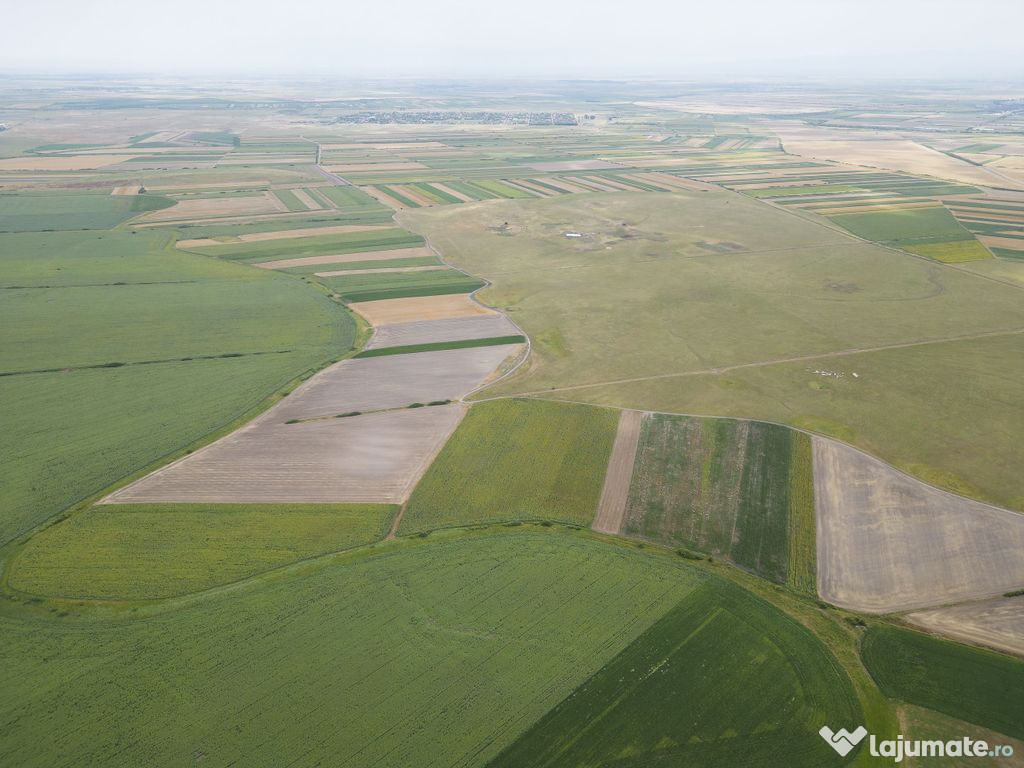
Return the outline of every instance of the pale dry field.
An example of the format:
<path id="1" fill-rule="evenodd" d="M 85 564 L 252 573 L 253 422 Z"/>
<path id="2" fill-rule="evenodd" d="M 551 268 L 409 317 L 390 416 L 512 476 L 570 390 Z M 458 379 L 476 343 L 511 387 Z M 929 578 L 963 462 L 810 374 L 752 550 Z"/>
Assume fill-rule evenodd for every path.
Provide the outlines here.
<path id="1" fill-rule="evenodd" d="M 364 261 L 381 261 L 402 258 L 412 258 L 429 257 L 435 254 L 427 247 L 412 247 L 412 248 L 353 253 L 304 257 L 298 257 L 290 259 L 281 259 L 256 263 L 252 265 L 266 269 L 280 269 L 327 264 L 333 264 L 350 263 Z"/>
<path id="2" fill-rule="evenodd" d="M 981 243 L 988 247 L 1003 248 L 1013 250 L 1024 250 L 1024 239 L 1020 239 L 994 236 L 980 235 L 976 237 Z"/>
<path id="3" fill-rule="evenodd" d="M 549 172 L 575 171 L 582 170 L 596 170 L 622 168 L 625 166 L 603 160 L 574 160 L 572 161 L 564 161 L 544 162 L 527 164 L 526 166 L 535 170 Z"/>
<path id="4" fill-rule="evenodd" d="M 433 183 L 432 186 L 455 197 L 463 202 L 476 202 L 473 198 L 446 185 L 441 183 Z"/>
<path id="5" fill-rule="evenodd" d="M 636 457 L 641 426 L 646 414 L 642 411 L 624 410 L 621 414 L 614 444 L 610 457 L 603 487 L 596 514 L 591 527 L 596 531 L 617 535 L 622 529 L 626 511 L 629 491 Z"/>
<path id="6" fill-rule="evenodd" d="M 203 238 L 178 241 L 177 247 L 182 248 L 221 245 L 228 243 L 268 241 L 367 231 L 390 229 L 392 227 L 379 225 L 339 225 L 317 228 L 306 228 L 263 232 L 244 234 L 235 236 L 230 239 L 218 240 L 210 238 Z"/>
<path id="7" fill-rule="evenodd" d="M 345 276 L 369 274 L 392 273 L 404 273 L 445 270 L 449 268 L 443 265 L 433 265 L 431 266 L 405 267 L 397 267 L 370 269 L 342 270 L 320 272 L 316 272 L 314 276 L 321 277 L 328 277 Z"/>
<path id="8" fill-rule="evenodd" d="M 816 435 L 813 439 L 817 532 L 818 590 L 822 598 L 845 608 L 872 613 L 885 613 L 995 596 L 1024 586 L 1024 516 L 935 489 L 856 449 Z"/>
<path id="9" fill-rule="evenodd" d="M 0 159 L 0 171 L 12 170 L 17 171 L 33 171 L 37 170 L 58 171 L 93 170 L 135 159 L 136 155 L 122 155 L 94 156 L 76 155 L 72 156 L 32 156 Z"/>
<path id="10" fill-rule="evenodd" d="M 101 503 L 321 503 L 360 502 L 402 503 L 465 413 L 460 404 L 293 424 L 271 423 L 260 419 L 209 446 L 151 474 L 105 498 Z"/>
<path id="11" fill-rule="evenodd" d="M 406 210 L 409 206 L 393 197 L 383 190 L 372 186 L 364 186 L 359 188 L 368 194 L 382 204 L 396 210 Z"/>
<path id="12" fill-rule="evenodd" d="M 138 221 L 146 222 L 208 219 L 229 216 L 271 214 L 286 210 L 282 204 L 268 192 L 247 196 L 179 200 L 174 206 L 145 214 Z"/>
<path id="13" fill-rule="evenodd" d="M 280 422 L 289 420 L 333 417 L 344 412 L 402 408 L 411 404 L 459 398 L 479 385 L 510 355 L 517 351 L 519 345 L 496 346 L 445 350 L 344 360 L 318 373 L 264 415 L 261 419 Z"/>
<path id="14" fill-rule="evenodd" d="M 492 310 L 480 305 L 467 294 L 452 294 L 446 295 L 389 299 L 349 304 L 349 308 L 359 313 L 373 326 L 379 326 L 420 321 L 498 314 Z"/>
<path id="15" fill-rule="evenodd" d="M 1024 595 L 1010 598 L 1001 598 L 911 613 L 903 617 L 910 623 L 930 631 L 940 633 L 964 642 L 983 645 L 1024 656 Z"/>
<path id="16" fill-rule="evenodd" d="M 141 193 L 142 187 L 138 184 L 129 184 L 114 187 L 111 192 L 111 195 L 118 196 L 127 196 L 136 195 Z"/>
<path id="17" fill-rule="evenodd" d="M 384 162 L 376 163 L 372 162 L 362 163 L 354 163 L 331 165 L 325 166 L 326 170 L 332 173 L 366 173 L 415 170 L 422 170 L 429 167 L 419 162 L 409 161 L 401 162 Z"/>
<path id="18" fill-rule="evenodd" d="M 291 191 L 300 202 L 309 210 L 319 210 L 324 207 L 316 201 L 303 189 L 292 189 Z"/>
<path id="19" fill-rule="evenodd" d="M 383 326 L 376 329 L 366 348 L 371 349 L 439 342 L 518 335 L 522 332 L 503 314 L 490 314 L 479 316 L 415 322 Z"/>

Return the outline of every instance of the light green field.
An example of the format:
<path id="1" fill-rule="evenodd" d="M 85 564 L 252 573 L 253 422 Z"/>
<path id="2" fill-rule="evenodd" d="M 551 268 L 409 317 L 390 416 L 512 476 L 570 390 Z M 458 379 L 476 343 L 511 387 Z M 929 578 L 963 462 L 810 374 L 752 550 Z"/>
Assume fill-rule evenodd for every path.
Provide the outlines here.
<path id="1" fill-rule="evenodd" d="M 0 195 L 0 233 L 63 230 L 92 230 L 109 229 L 134 216 L 172 206 L 175 201 L 155 195 L 114 196 L 94 193 L 71 195 Z"/>
<path id="2" fill-rule="evenodd" d="M 0 399 L 6 405 L 2 441 L 5 457 L 0 466 L 0 542 L 4 542 L 85 497 L 233 421 L 300 374 L 348 352 L 356 328 L 350 316 L 318 290 L 293 277 L 222 262 L 166 248 L 166 235 L 88 232 L 1 236 L 0 261 L 8 285 L 31 287 L 2 290 L 0 346 L 5 371 L 52 371 L 0 377 Z"/>
<path id="3" fill-rule="evenodd" d="M 171 505 L 99 505 L 48 528 L 31 539 L 10 567 L 8 584 L 20 592 L 54 597 L 96 599 L 152 599 L 184 594 L 226 583 L 308 557 L 367 544 L 384 537 L 397 507 L 385 505 L 230 505 L 175 504 Z"/>
<path id="4" fill-rule="evenodd" d="M 700 579 L 681 562 L 558 534 L 504 532 L 466 540 L 419 539 L 372 554 L 265 579 L 134 621 L 120 611 L 106 619 L 93 615 L 24 614 L 17 620 L 0 613 L 5 663 L 0 666 L 0 712 L 6 761 L 24 768 L 72 765 L 163 766 L 190 764 L 201 757 L 209 764 L 276 768 L 301 756 L 303 765 L 482 766 L 694 588 Z"/>
<path id="5" fill-rule="evenodd" d="M 1024 463 L 1020 403 L 1024 395 L 1019 329 L 1024 328 L 1024 294 L 1019 287 L 852 240 L 843 234 L 737 194 L 712 192 L 690 194 L 581 196 L 540 201 L 474 204 L 400 213 L 400 219 L 422 233 L 453 263 L 494 283 L 479 295 L 484 302 L 507 309 L 533 340 L 531 363 L 482 396 L 523 393 L 644 409 L 775 420 L 839 436 L 927 479 L 1005 504 L 1024 505 L 1024 477 L 1008 468 Z M 1015 332 L 961 343 L 943 340 Z M 844 379 L 813 373 L 817 370 L 844 372 Z M 562 235 L 568 230 L 587 234 L 573 242 Z M 734 252 L 708 251 L 726 242 Z"/>
<path id="6" fill-rule="evenodd" d="M 525 400 L 503 400 L 474 405 L 420 482 L 409 501 L 399 529 L 400 535 L 441 527 L 494 521 L 557 520 L 589 526 L 595 513 L 617 427 L 618 413 L 611 410 L 577 405 Z"/>
<path id="7" fill-rule="evenodd" d="M 907 244 L 902 247 L 907 251 L 948 263 L 961 263 L 993 258 L 988 250 L 979 242 L 975 240 L 958 240 L 958 241 L 939 243 Z"/>

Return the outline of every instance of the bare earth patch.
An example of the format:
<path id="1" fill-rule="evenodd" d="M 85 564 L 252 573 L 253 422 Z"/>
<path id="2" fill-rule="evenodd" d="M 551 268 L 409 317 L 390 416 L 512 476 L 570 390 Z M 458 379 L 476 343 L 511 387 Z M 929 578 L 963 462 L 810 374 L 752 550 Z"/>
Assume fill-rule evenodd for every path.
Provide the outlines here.
<path id="1" fill-rule="evenodd" d="M 327 264 L 335 264 L 396 259 L 429 257 L 435 255 L 428 247 L 414 247 L 412 248 L 328 255 L 301 257 L 260 262 L 253 265 L 265 269 L 280 269 Z"/>
<path id="2" fill-rule="evenodd" d="M 628 495 L 638 446 L 641 425 L 645 415 L 642 411 L 624 410 L 621 414 L 598 508 L 591 528 L 596 531 L 613 534 L 617 534 L 621 531 L 626 511 Z"/>
<path id="3" fill-rule="evenodd" d="M 813 437 L 819 592 L 824 599 L 848 609 L 878 613 L 900 611 L 966 600 L 991 597 L 1024 586 L 1024 516 L 935 489 L 858 450 L 821 437 Z"/>
<path id="4" fill-rule="evenodd" d="M 1017 654 L 1024 655 L 1024 595 L 1010 598 L 1001 598 L 912 613 L 904 617 L 912 624 L 965 642 L 985 645 L 989 647 Z"/>
<path id="5" fill-rule="evenodd" d="M 522 333 L 506 316 L 499 314 L 477 316 L 396 324 L 377 328 L 366 348 L 371 349 L 439 342 L 498 337 Z"/>
<path id="6" fill-rule="evenodd" d="M 371 325 L 378 326 L 419 321 L 498 314 L 474 301 L 468 294 L 451 294 L 446 295 L 392 299 L 352 303 L 348 307 L 363 316 Z"/>

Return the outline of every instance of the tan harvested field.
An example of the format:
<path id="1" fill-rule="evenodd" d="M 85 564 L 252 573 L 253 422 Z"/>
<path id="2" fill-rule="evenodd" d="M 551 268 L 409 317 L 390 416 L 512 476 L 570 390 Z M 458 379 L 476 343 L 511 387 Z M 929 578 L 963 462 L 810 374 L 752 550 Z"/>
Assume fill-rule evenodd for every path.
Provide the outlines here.
<path id="1" fill-rule="evenodd" d="M 596 159 L 594 160 L 585 160 L 563 161 L 533 163 L 527 164 L 527 167 L 540 171 L 551 172 L 558 172 L 588 170 L 596 170 L 621 168 L 625 167 L 617 163 Z"/>
<path id="2" fill-rule="evenodd" d="M 198 183 L 184 185 L 180 184 L 166 185 L 147 185 L 147 190 L 151 192 L 176 191 L 180 191 L 184 189 L 192 190 L 221 189 L 229 190 L 252 189 L 269 186 L 271 183 L 268 179 L 256 180 Z"/>
<path id="3" fill-rule="evenodd" d="M 392 324 L 463 317 L 497 314 L 492 310 L 480 305 L 467 294 L 450 294 L 434 296 L 402 298 L 352 303 L 349 308 L 359 313 L 373 326 L 383 326 Z"/>
<path id="4" fill-rule="evenodd" d="M 412 258 L 429 257 L 435 255 L 428 247 L 412 247 L 412 248 L 315 256 L 275 260 L 257 263 L 253 265 L 265 269 L 283 269 L 324 264 L 336 264 L 366 261 L 381 261 L 402 258 Z"/>
<path id="5" fill-rule="evenodd" d="M 138 220 L 143 222 L 191 220 L 243 215 L 255 215 L 281 212 L 287 210 L 269 191 L 249 196 L 180 200 L 173 206 L 145 214 Z"/>
<path id="6" fill-rule="evenodd" d="M 967 643 L 978 644 L 1024 656 L 1024 595 L 1010 598 L 1000 598 L 911 613 L 903 617 L 910 623 L 930 631 L 936 632 Z"/>
<path id="7" fill-rule="evenodd" d="M 465 410 L 459 404 L 293 424 L 286 424 L 259 419 L 213 444 L 155 472 L 105 498 L 101 503 L 162 503 L 169 502 L 238 503 L 317 503 L 362 502 L 400 503 L 405 500 L 434 456 L 457 426 Z"/>
<path id="8" fill-rule="evenodd" d="M 331 417 L 347 412 L 402 408 L 411 404 L 458 398 L 479 386 L 507 357 L 515 352 L 518 345 L 496 346 L 446 350 L 345 360 L 318 373 L 268 412 L 268 417 L 277 421 Z"/>
<path id="9" fill-rule="evenodd" d="M 177 247 L 182 248 L 222 245 L 229 242 L 256 242 L 298 238 L 366 231 L 387 229 L 391 227 L 379 225 L 339 225 L 316 228 L 305 228 L 243 234 L 233 237 L 229 240 L 218 240 L 210 238 L 203 238 L 178 241 Z"/>
<path id="10" fill-rule="evenodd" d="M 858 136 L 807 129 L 780 131 L 786 151 L 792 154 L 810 158 L 899 171 L 946 179 L 971 184 L 1006 186 L 1009 180 L 987 168 L 972 165 L 910 140 L 895 139 L 868 133 Z"/>
<path id="11" fill-rule="evenodd" d="M 359 188 L 368 194 L 382 204 L 387 206 L 396 210 L 403 210 L 409 207 L 404 203 L 391 196 L 384 191 L 376 187 L 370 186 L 364 186 Z"/>
<path id="12" fill-rule="evenodd" d="M 398 267 L 371 269 L 345 270 L 328 271 L 314 273 L 318 277 L 325 277 L 346 276 L 366 274 L 397 273 L 418 272 L 444 270 L 449 268 L 441 264 L 433 266 L 405 267 Z"/>
<path id="13" fill-rule="evenodd" d="M 1005 237 L 978 235 L 977 238 L 980 242 L 988 247 L 1002 248 L 1013 250 L 1024 250 L 1024 239 L 1011 238 Z"/>
<path id="14" fill-rule="evenodd" d="M 680 189 L 692 191 L 709 191 L 716 190 L 717 186 L 700 181 L 678 177 L 671 174 L 660 172 L 649 172 L 633 174 L 635 178 L 652 183 L 673 186 Z"/>
<path id="15" fill-rule="evenodd" d="M 94 156 L 81 155 L 65 156 L 31 156 L 0 159 L 0 171 L 34 171 L 38 170 L 57 171 L 91 170 L 105 167 L 134 159 L 137 155 L 122 155 Z"/>
<path id="16" fill-rule="evenodd" d="M 323 151 L 342 150 L 365 150 L 370 149 L 383 151 L 392 150 L 396 151 L 418 149 L 447 149 L 449 145 L 436 141 L 373 143 L 325 143 L 320 145 Z"/>
<path id="17" fill-rule="evenodd" d="M 582 184 L 575 184 L 571 182 L 566 178 L 558 177 L 542 177 L 540 181 L 569 193 L 583 193 L 592 192 L 593 190 Z"/>
<path id="18" fill-rule="evenodd" d="M 507 336 L 521 334 L 520 330 L 503 314 L 489 314 L 479 316 L 405 323 L 385 326 L 376 329 L 366 348 L 371 349 L 439 342 Z"/>
<path id="19" fill-rule="evenodd" d="M 446 185 L 441 183 L 433 183 L 432 186 L 442 191 L 455 197 L 463 202 L 475 202 L 475 199 Z"/>
<path id="20" fill-rule="evenodd" d="M 292 192 L 298 200 L 310 210 L 319 210 L 325 207 L 316 201 L 303 189 L 291 189 Z"/>
<path id="21" fill-rule="evenodd" d="M 140 194 L 142 189 L 141 185 L 137 184 L 129 184 L 114 187 L 111 192 L 111 195 L 118 196 L 128 196 Z"/>
<path id="22" fill-rule="evenodd" d="M 401 162 L 385 162 L 377 163 L 369 162 L 365 163 L 329 165 L 325 166 L 326 170 L 332 173 L 369 173 L 414 170 L 423 170 L 429 167 L 419 162 L 409 161 Z"/>
<path id="23" fill-rule="evenodd" d="M 638 446 L 641 425 L 645 415 L 642 411 L 624 410 L 621 415 L 597 511 L 591 527 L 596 531 L 617 535 L 622 529 Z"/>
<path id="24" fill-rule="evenodd" d="M 858 450 L 826 438 L 814 437 L 813 446 L 817 528 L 818 592 L 823 599 L 849 609 L 874 613 L 901 611 L 973 599 L 988 598 L 1024 586 L 1024 516 L 935 489 Z"/>

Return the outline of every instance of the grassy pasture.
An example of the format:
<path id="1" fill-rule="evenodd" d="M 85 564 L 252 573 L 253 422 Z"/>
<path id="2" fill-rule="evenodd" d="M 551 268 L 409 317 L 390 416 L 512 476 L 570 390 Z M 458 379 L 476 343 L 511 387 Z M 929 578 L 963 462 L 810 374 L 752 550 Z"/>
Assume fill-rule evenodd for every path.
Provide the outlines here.
<path id="1" fill-rule="evenodd" d="M 595 513 L 619 417 L 615 411 L 576 405 L 524 400 L 501 400 L 475 404 L 428 470 L 410 498 L 399 531 L 400 535 L 440 527 L 495 521 L 546 519 L 589 525 Z"/>
<path id="2" fill-rule="evenodd" d="M 888 696 L 936 711 L 1019 739 L 1024 737 L 1024 723 L 1020 716 L 1021 692 L 1024 688 L 1024 661 L 1015 658 L 933 637 L 922 633 L 884 625 L 872 626 L 863 640 L 862 655 L 865 664 L 883 692 Z"/>
<path id="3" fill-rule="evenodd" d="M 148 504 L 144 505 L 100 505 L 49 528 L 31 539 L 18 555 L 9 575 L 9 584 L 17 590 L 37 595 L 91 599 L 152 599 L 184 594 L 226 583 L 303 558 L 371 543 L 385 536 L 396 507 L 385 505 L 318 505 Z"/>
<path id="4" fill-rule="evenodd" d="M 808 478 L 811 467 L 792 468 L 794 432 L 784 427 L 754 422 L 717 419 L 702 419 L 652 414 L 643 422 L 622 532 L 657 542 L 726 556 L 744 567 L 776 582 L 785 583 L 789 574 L 791 475 Z M 799 460 L 809 460 L 809 456 L 799 454 Z"/>
<path id="5" fill-rule="evenodd" d="M 746 197 L 726 192 L 707 193 L 591 195 L 401 212 L 400 221 L 427 235 L 447 260 L 493 283 L 479 294 L 482 301 L 505 309 L 532 339 L 532 361 L 487 394 L 526 393 L 645 410 L 724 415 L 789 423 L 846 439 L 927 480 L 1003 504 L 1024 506 L 1024 480 L 1011 467 L 1024 463 L 1020 414 L 1024 375 L 1019 335 L 958 341 L 958 337 L 1024 328 L 1021 288 L 864 243 Z M 588 235 L 574 242 L 563 237 L 570 229 Z M 741 247 L 726 252 L 720 243 Z"/>
<path id="6" fill-rule="evenodd" d="M 28 768 L 73 765 L 180 765 L 202 758 L 211 765 L 280 766 L 301 756 L 311 764 L 412 766 L 483 765 L 528 726 L 601 667 L 696 585 L 697 578 L 681 563 L 575 537 L 548 534 L 508 532 L 470 538 L 414 540 L 373 552 L 307 568 L 130 621 L 122 610 L 106 619 L 96 615 L 0 614 L 5 663 L 0 666 L 0 714 L 7 762 Z"/>
<path id="7" fill-rule="evenodd" d="M 490 763 L 490 767 L 593 766 L 612 765 L 633 768 L 660 765 L 732 768 L 736 765 L 817 767 L 851 762 L 856 753 L 840 761 L 816 732 L 824 723 L 861 721 L 860 708 L 846 675 L 809 632 L 793 620 L 735 586 L 715 581 L 689 594 Z"/>
<path id="8" fill-rule="evenodd" d="M 175 201 L 164 197 L 153 195 L 114 196 L 97 194 L 27 195 L 5 195 L 0 195 L 0 233 L 64 230 L 88 230 L 109 229 L 132 217 L 142 213 L 170 207 Z"/>

